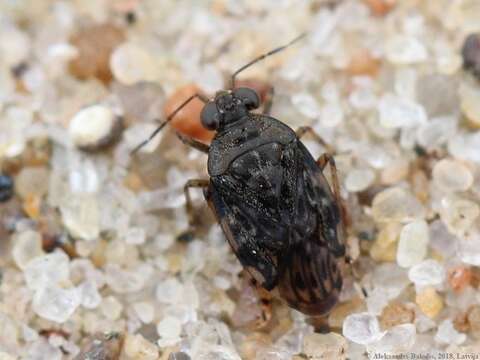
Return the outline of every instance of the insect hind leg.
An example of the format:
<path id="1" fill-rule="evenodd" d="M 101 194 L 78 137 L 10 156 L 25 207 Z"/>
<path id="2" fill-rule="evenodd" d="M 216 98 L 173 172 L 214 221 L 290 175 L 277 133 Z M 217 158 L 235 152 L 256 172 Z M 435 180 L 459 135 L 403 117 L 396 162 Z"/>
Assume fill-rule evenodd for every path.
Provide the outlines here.
<path id="1" fill-rule="evenodd" d="M 317 159 L 317 163 L 321 169 L 323 171 L 328 164 L 330 168 L 331 183 L 332 191 L 334 195 L 336 203 L 337 203 L 342 221 L 343 227 L 346 228 L 350 225 L 351 221 L 346 208 L 344 201 L 341 196 L 340 191 L 340 186 L 338 178 L 338 174 L 336 166 L 335 161 L 332 155 L 328 153 L 324 153 Z M 346 261 L 351 263 L 350 258 L 346 258 Z"/>
<path id="2" fill-rule="evenodd" d="M 348 227 L 351 222 L 344 202 L 340 195 L 340 186 L 339 184 L 337 170 L 333 156 L 327 153 L 325 153 L 318 158 L 317 163 L 323 171 L 328 164 L 330 166 L 330 170 L 332 181 L 333 192 L 337 203 L 339 207 L 342 220 L 344 227 Z M 367 293 L 365 289 L 358 283 L 361 279 L 360 275 L 359 275 L 354 266 L 354 261 L 347 251 L 345 255 L 345 263 L 350 267 L 352 275 L 355 279 L 357 287 L 357 291 L 367 298 Z M 348 249 L 348 246 L 345 247 Z"/>
<path id="3" fill-rule="evenodd" d="M 344 226 L 347 227 L 350 223 L 350 219 L 343 200 L 340 195 L 340 186 L 339 184 L 337 170 L 333 156 L 327 153 L 325 153 L 318 158 L 317 163 L 323 171 L 328 164 L 330 167 L 330 171 L 332 179 L 333 192 L 337 203 L 339 206 Z M 354 265 L 354 259 L 347 253 L 344 258 L 346 264 L 350 267 L 352 276 L 355 280 L 355 287 L 358 293 L 365 298 L 369 296 L 366 290 L 360 283 L 361 277 Z"/>
<path id="4" fill-rule="evenodd" d="M 256 279 L 250 275 L 250 284 L 255 290 L 257 294 L 259 301 L 260 313 L 255 323 L 255 328 L 260 329 L 264 327 L 268 324 L 272 317 L 272 297 L 271 293 L 260 285 Z"/>

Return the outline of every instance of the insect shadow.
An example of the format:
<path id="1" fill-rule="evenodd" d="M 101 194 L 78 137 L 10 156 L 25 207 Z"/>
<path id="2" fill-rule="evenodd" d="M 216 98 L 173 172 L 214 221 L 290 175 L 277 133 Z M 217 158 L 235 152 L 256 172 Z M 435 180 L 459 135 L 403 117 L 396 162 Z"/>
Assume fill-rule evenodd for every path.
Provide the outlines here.
<path id="1" fill-rule="evenodd" d="M 191 179 L 184 186 L 188 214 L 193 212 L 190 189 L 202 188 L 206 199 L 236 256 L 258 286 L 269 291 L 278 286 L 279 294 L 291 307 L 311 316 L 325 316 L 337 302 L 342 286 L 342 264 L 345 259 L 345 210 L 342 202 L 335 163 L 330 146 L 308 126 L 302 127 L 295 131 L 282 122 L 270 116 L 274 90 L 272 86 L 262 114 L 251 112 L 261 106 L 259 95 L 251 88 L 235 86 L 236 77 L 242 72 L 265 58 L 281 51 L 305 37 L 303 33 L 285 45 L 278 47 L 250 61 L 232 74 L 229 89 L 217 92 L 214 98 L 208 99 L 197 93 L 187 99 L 161 123 L 151 136 L 136 147 L 134 153 L 156 136 L 175 116 L 184 107 L 196 97 L 205 103 L 200 116 L 202 127 L 216 132 L 210 146 L 177 132 L 176 134 L 182 142 L 208 155 L 208 169 L 209 179 Z M 328 150 L 315 160 L 300 139 L 306 132 L 310 134 Z M 324 177 L 323 172 L 327 164 L 330 168 L 331 186 Z"/>

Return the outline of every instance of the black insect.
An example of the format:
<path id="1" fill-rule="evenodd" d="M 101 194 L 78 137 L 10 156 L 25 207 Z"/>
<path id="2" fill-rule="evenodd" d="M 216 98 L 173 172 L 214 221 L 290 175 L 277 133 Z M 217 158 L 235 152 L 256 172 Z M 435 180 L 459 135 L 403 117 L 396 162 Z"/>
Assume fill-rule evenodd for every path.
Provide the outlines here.
<path id="1" fill-rule="evenodd" d="M 270 290 L 277 286 L 281 295 L 291 307 L 310 315 L 321 315 L 327 313 L 336 304 L 342 285 L 342 278 L 338 263 L 345 257 L 344 236 L 344 218 L 334 160 L 330 154 L 324 154 L 316 162 L 299 138 L 307 132 L 311 132 L 319 141 L 324 142 L 308 127 L 303 127 L 296 131 L 269 115 L 273 90 L 262 114 L 251 112 L 260 106 L 259 95 L 251 88 L 235 88 L 235 77 L 245 69 L 268 56 L 280 51 L 302 38 L 298 37 L 288 44 L 273 50 L 255 59 L 232 74 L 230 90 L 217 92 L 214 99 L 209 100 L 198 94 L 189 98 L 160 125 L 150 138 L 138 146 L 137 150 L 157 134 L 175 115 L 178 111 L 196 96 L 206 103 L 200 115 L 204 128 L 217 131 L 210 146 L 176 133 L 183 142 L 208 154 L 208 166 L 209 180 L 189 180 L 185 186 L 188 213 L 192 211 L 189 189 L 196 187 L 203 188 L 206 200 L 216 216 L 234 252 L 244 267 L 263 288 Z M 328 163 L 331 170 L 333 189 L 331 189 L 322 172 Z"/>

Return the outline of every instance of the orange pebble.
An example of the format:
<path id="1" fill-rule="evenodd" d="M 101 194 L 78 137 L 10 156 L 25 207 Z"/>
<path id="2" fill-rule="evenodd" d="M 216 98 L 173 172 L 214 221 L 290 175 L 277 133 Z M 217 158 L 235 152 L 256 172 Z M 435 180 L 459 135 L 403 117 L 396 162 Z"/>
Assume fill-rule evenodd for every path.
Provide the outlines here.
<path id="1" fill-rule="evenodd" d="M 206 130 L 202 125 L 200 119 L 200 114 L 205 104 L 198 98 L 194 99 L 178 112 L 171 122 L 171 126 L 176 130 L 183 134 L 204 142 L 210 142 L 214 135 L 213 131 Z M 186 100 L 195 93 L 201 93 L 201 90 L 195 84 L 190 84 L 178 89 L 168 98 L 164 106 L 164 113 L 165 117 L 172 113 Z"/>
<path id="2" fill-rule="evenodd" d="M 397 0 L 364 0 L 374 15 L 379 16 L 383 16 L 390 12 L 395 5 L 396 1 Z"/>
<path id="3" fill-rule="evenodd" d="M 453 321 L 454 328 L 458 331 L 461 332 L 468 332 L 470 329 L 470 325 L 468 319 L 468 313 L 463 312 L 456 315 Z"/>
<path id="4" fill-rule="evenodd" d="M 458 293 L 462 291 L 468 285 L 469 285 L 472 279 L 472 273 L 471 269 L 463 266 L 460 266 L 453 268 L 448 271 L 448 281 L 451 287 L 454 291 Z"/>
<path id="5" fill-rule="evenodd" d="M 372 56 L 370 52 L 366 49 L 362 49 L 353 53 L 351 57 L 350 62 L 347 69 L 350 74 L 354 76 L 360 75 L 375 76 L 378 72 L 380 65 L 380 61 Z"/>
<path id="6" fill-rule="evenodd" d="M 23 204 L 23 209 L 25 212 L 30 218 L 35 220 L 38 219 L 40 212 L 41 198 L 37 196 L 34 196 L 28 195 Z"/>
<path id="7" fill-rule="evenodd" d="M 383 309 L 381 314 L 380 321 L 382 328 L 387 329 L 391 328 L 397 325 L 409 323 L 413 323 L 415 318 L 415 312 L 403 304 L 394 302 L 388 305 Z"/>

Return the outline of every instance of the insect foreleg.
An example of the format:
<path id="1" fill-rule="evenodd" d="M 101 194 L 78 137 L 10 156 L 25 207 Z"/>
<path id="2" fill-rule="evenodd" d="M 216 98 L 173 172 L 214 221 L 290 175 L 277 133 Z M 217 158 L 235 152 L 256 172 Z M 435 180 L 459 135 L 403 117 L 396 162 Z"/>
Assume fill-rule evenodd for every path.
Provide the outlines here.
<path id="1" fill-rule="evenodd" d="M 178 132 L 176 132 L 176 136 L 185 144 L 198 150 L 202 152 L 207 153 L 209 152 L 209 146 L 203 143 L 198 141 L 191 137 L 186 136 Z"/>
<path id="2" fill-rule="evenodd" d="M 189 221 L 189 224 L 190 228 L 193 228 L 195 222 L 194 219 L 194 210 L 190 194 L 190 189 L 193 188 L 200 188 L 204 189 L 208 187 L 209 185 L 209 180 L 201 179 L 192 179 L 188 180 L 184 187 L 184 191 L 186 200 L 186 209 Z"/>

